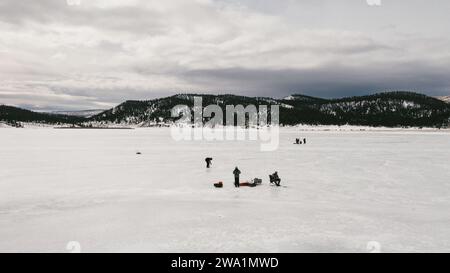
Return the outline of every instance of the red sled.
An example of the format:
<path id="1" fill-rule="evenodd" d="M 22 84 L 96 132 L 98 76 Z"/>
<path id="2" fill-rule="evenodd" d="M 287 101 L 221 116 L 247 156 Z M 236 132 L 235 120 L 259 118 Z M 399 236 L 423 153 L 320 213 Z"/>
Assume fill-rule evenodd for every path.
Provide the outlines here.
<path id="1" fill-rule="evenodd" d="M 246 182 L 242 182 L 238 185 L 245 187 L 255 187 L 256 185 L 254 183 Z"/>

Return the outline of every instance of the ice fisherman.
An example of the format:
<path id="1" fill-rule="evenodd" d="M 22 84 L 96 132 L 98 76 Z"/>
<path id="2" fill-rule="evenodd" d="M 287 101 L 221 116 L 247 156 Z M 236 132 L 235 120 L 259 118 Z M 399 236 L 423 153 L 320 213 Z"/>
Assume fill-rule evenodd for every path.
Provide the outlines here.
<path id="1" fill-rule="evenodd" d="M 206 168 L 211 168 L 209 167 L 213 164 L 212 163 L 213 158 L 209 157 L 208 156 L 205 160 L 206 164 Z"/>
<path id="2" fill-rule="evenodd" d="M 271 183 L 275 183 L 276 186 L 280 186 L 281 180 L 278 175 L 278 174 L 277 170 L 274 174 L 270 175 L 269 174 L 270 182 Z"/>
<path id="3" fill-rule="evenodd" d="M 236 167 L 233 172 L 235 181 L 235 183 L 234 181 L 235 187 L 239 187 L 240 186 L 239 177 L 241 173 L 241 171 L 237 168 L 239 167 Z"/>

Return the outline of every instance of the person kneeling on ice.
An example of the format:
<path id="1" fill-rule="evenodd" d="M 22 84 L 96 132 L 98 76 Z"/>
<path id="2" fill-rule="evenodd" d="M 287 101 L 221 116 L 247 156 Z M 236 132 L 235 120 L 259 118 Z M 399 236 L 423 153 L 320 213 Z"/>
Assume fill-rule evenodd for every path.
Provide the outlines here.
<path id="1" fill-rule="evenodd" d="M 234 183 L 235 187 L 239 187 L 240 186 L 239 177 L 240 173 L 241 175 L 241 171 L 237 168 L 239 167 L 236 167 L 233 172 L 234 176 L 234 180 L 235 178 Z"/>
<path id="2" fill-rule="evenodd" d="M 276 186 L 280 186 L 281 180 L 278 175 L 277 170 L 274 174 L 270 175 L 269 176 L 270 181 L 271 185 L 273 182 Z"/>

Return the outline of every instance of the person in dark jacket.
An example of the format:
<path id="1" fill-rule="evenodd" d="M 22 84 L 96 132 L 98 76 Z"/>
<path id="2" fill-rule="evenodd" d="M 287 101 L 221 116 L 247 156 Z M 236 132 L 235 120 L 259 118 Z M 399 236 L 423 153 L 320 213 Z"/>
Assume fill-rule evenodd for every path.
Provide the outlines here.
<path id="1" fill-rule="evenodd" d="M 306 138 L 304 138 L 303 141 L 304 144 L 306 144 Z"/>
<path id="2" fill-rule="evenodd" d="M 206 163 L 206 168 L 210 168 L 210 167 L 212 163 L 213 158 L 208 157 L 208 158 L 205 159 Z"/>
<path id="3" fill-rule="evenodd" d="M 274 183 L 276 186 L 280 186 L 281 180 L 278 175 L 278 174 L 277 170 L 274 174 L 270 175 L 269 176 L 270 183 Z"/>
<path id="4" fill-rule="evenodd" d="M 241 175 L 241 171 L 237 168 L 239 167 L 236 167 L 233 172 L 234 176 L 234 181 L 235 187 L 239 187 L 240 186 L 239 177 L 240 173 Z"/>

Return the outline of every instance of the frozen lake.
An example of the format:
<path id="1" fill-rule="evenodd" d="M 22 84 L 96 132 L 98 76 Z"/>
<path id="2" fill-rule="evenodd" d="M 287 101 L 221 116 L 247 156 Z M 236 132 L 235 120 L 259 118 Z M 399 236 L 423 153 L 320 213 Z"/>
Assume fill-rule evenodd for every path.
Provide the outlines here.
<path id="1" fill-rule="evenodd" d="M 82 252 L 106 251 L 176 252 L 367 252 L 367 243 L 375 240 L 383 252 L 450 252 L 450 133 L 442 131 L 344 131 L 300 131 L 296 129 L 282 129 L 279 149 L 274 152 L 260 152 L 259 143 L 251 141 L 229 142 L 176 142 L 170 136 L 170 129 L 101 130 L 13 129 L 1 128 L 0 133 L 0 251 L 29 252 L 67 252 L 66 245 L 71 241 L 80 242 Z M 232 172 L 235 166 L 240 167 L 242 181 L 257 177 L 263 179 L 263 184 L 255 188 L 234 189 Z M 268 175 L 277 170 L 285 187 L 277 188 L 268 184 Z M 307 137 L 308 145 L 292 145 L 296 137 Z M 206 170 L 204 157 L 214 157 L 212 169 Z M 224 181 L 225 188 L 215 189 L 212 183 Z"/>

